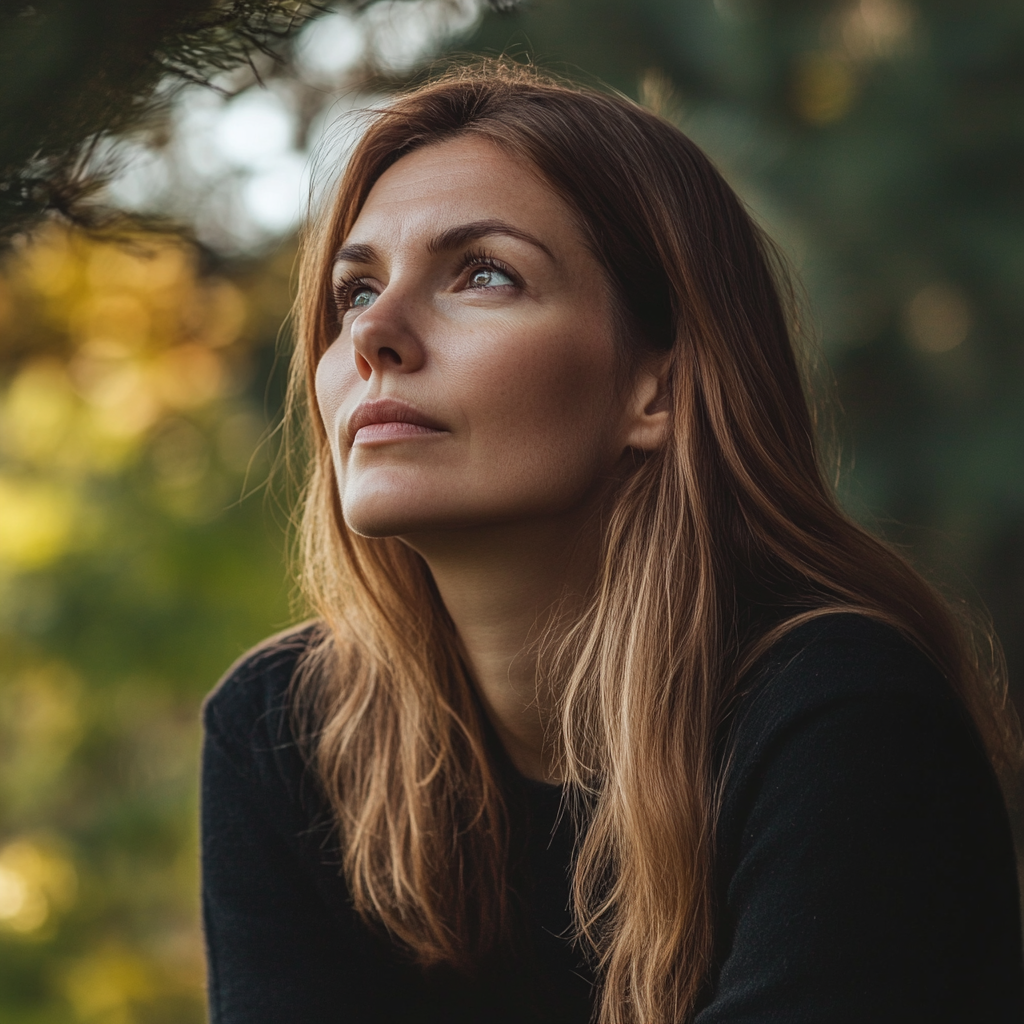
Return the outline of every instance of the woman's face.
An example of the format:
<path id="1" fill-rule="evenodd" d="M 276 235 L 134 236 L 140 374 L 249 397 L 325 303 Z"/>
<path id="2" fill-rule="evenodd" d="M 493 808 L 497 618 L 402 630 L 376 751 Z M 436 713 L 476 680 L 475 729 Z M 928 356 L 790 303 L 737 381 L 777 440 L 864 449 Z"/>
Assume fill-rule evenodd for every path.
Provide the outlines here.
<path id="1" fill-rule="evenodd" d="M 333 276 L 340 330 L 316 369 L 318 405 L 331 445 L 346 523 L 366 536 L 398 536 L 556 516 L 588 503 L 615 471 L 629 446 L 650 447 L 650 424 L 639 422 L 636 389 L 622 386 L 610 295 L 602 269 L 588 250 L 568 210 L 533 169 L 486 141 L 467 137 L 425 147 L 399 160 L 378 180 L 338 253 Z"/>

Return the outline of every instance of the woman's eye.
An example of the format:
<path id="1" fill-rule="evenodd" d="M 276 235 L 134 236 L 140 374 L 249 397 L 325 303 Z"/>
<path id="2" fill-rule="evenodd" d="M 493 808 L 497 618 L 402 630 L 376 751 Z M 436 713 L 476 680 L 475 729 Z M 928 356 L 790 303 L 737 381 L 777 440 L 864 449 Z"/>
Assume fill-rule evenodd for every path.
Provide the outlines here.
<path id="1" fill-rule="evenodd" d="M 479 267 L 472 272 L 469 283 L 471 288 L 484 288 L 501 286 L 514 284 L 511 277 L 497 268 L 489 267 Z"/>
<path id="2" fill-rule="evenodd" d="M 372 305 L 376 300 L 377 294 L 368 287 L 360 287 L 353 290 L 349 303 L 350 308 L 363 308 Z"/>

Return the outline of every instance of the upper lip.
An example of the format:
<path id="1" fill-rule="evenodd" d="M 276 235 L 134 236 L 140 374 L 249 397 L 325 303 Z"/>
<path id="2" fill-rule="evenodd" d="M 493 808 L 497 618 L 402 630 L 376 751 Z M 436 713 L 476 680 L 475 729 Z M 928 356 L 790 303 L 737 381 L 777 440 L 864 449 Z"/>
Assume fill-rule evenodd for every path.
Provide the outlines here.
<path id="1" fill-rule="evenodd" d="M 402 422 L 421 426 L 437 430 L 446 430 L 444 426 L 434 419 L 409 404 L 397 399 L 382 398 L 362 402 L 355 409 L 349 418 L 347 425 L 348 436 L 350 444 L 360 428 L 372 424 L 390 422 Z"/>

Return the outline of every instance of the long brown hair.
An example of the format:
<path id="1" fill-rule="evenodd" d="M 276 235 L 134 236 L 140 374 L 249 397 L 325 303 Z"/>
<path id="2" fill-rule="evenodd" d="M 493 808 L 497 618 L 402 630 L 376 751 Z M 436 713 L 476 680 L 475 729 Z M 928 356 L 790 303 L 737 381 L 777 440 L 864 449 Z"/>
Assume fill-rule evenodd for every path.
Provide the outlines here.
<path id="1" fill-rule="evenodd" d="M 599 575 L 586 613 L 549 642 L 544 664 L 558 701 L 554 731 L 569 792 L 585 794 L 589 813 L 574 863 L 574 900 L 580 938 L 592 948 L 601 978 L 601 1024 L 666 1024 L 686 1019 L 705 978 L 712 946 L 711 877 L 718 789 L 713 749 L 740 679 L 775 640 L 811 617 L 851 610 L 891 624 L 926 653 L 962 697 L 995 759 L 1016 748 L 997 659 L 983 657 L 951 609 L 902 557 L 846 518 L 823 475 L 788 325 L 789 287 L 777 252 L 707 157 L 672 124 L 626 99 L 560 83 L 515 65 L 493 62 L 451 72 L 378 111 L 352 155 L 333 204 L 309 231 L 302 262 L 292 401 L 313 403 L 314 369 L 338 330 L 329 286 L 332 257 L 382 172 L 414 149 L 462 135 L 482 138 L 533 164 L 573 212 L 618 301 L 627 366 L 653 351 L 669 352 L 672 434 L 662 449 L 638 461 L 608 510 Z M 357 911 L 403 944 L 423 963 L 468 966 L 501 943 L 510 921 L 505 903 L 506 813 L 458 637 L 423 560 L 398 540 L 360 538 L 343 521 L 327 437 L 316 413 L 309 417 L 311 464 L 301 523 L 301 579 L 322 630 L 294 683 L 296 720 L 337 817 L 347 879 Z"/>

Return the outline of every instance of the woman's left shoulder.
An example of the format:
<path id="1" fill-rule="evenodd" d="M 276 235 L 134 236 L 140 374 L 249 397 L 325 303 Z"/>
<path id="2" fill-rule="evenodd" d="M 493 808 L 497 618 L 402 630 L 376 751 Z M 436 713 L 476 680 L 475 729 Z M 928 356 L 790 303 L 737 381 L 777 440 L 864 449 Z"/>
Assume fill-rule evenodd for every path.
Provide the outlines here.
<path id="1" fill-rule="evenodd" d="M 1007 1022 L 1021 1019 L 1021 942 L 1016 871 L 1010 827 L 996 778 L 962 702 L 926 656 L 894 629 L 857 615 L 832 615 L 804 624 L 775 645 L 748 681 L 729 721 L 716 836 L 716 899 L 720 914 L 715 997 L 696 1019 L 702 1024 L 770 1019 L 850 1021 Z"/>
<path id="2" fill-rule="evenodd" d="M 762 791 L 766 779 L 787 780 L 783 788 L 807 786 L 812 775 L 823 784 L 831 778 L 836 795 L 852 784 L 862 792 L 881 786 L 893 800 L 900 785 L 909 793 L 932 788 L 940 778 L 998 817 L 1005 817 L 995 773 L 965 704 L 933 662 L 895 628 L 858 614 L 834 614 L 811 620 L 794 629 L 773 647 L 747 679 L 722 732 L 726 807 L 735 810 Z"/>
<path id="3" fill-rule="evenodd" d="M 760 733 L 790 726 L 809 716 L 816 716 L 836 706 L 854 703 L 886 704 L 893 702 L 914 704 L 932 712 L 961 719 L 969 733 L 968 716 L 959 698 L 933 662 L 896 628 L 863 615 L 844 613 L 823 616 L 801 624 L 777 642 L 743 684 L 733 719 L 735 728 L 747 733 L 753 729 Z"/>

